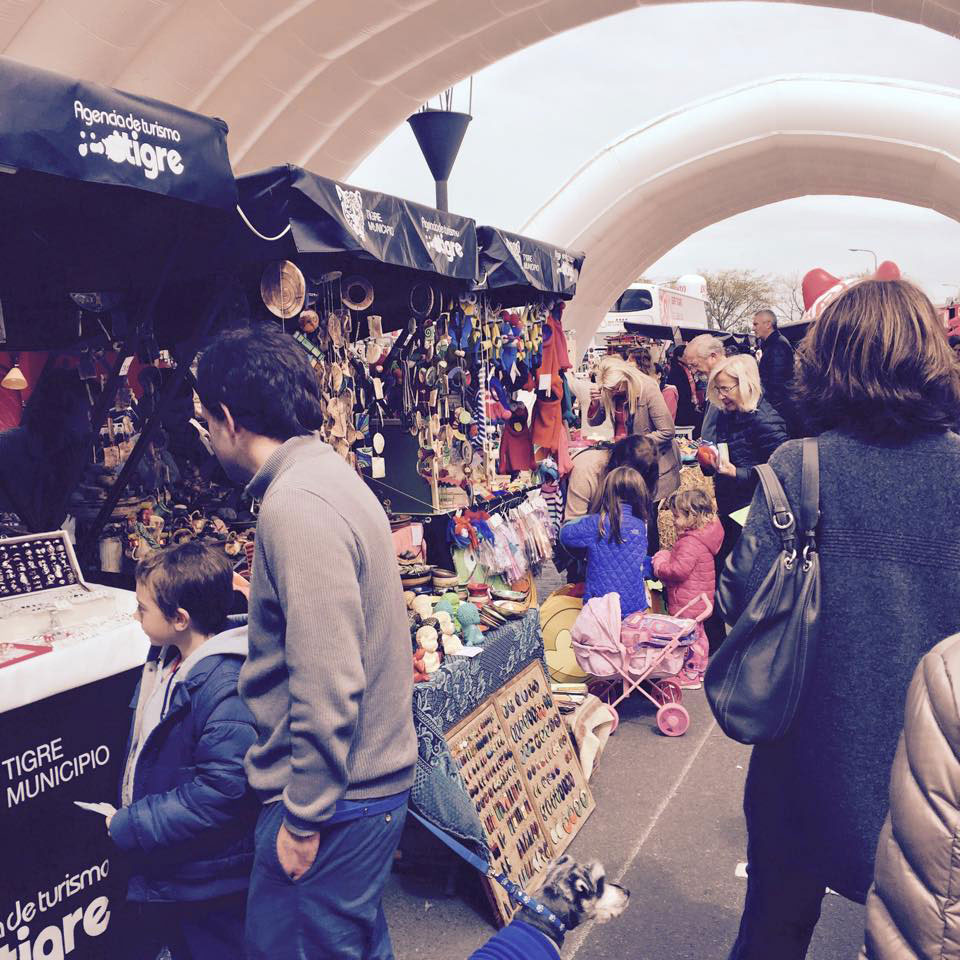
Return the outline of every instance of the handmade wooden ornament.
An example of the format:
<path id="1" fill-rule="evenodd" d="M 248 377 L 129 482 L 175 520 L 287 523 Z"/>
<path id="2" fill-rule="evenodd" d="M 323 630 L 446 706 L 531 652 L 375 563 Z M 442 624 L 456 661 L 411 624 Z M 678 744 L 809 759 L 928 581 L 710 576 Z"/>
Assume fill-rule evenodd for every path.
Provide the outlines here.
<path id="1" fill-rule="evenodd" d="M 373 287 L 369 280 L 359 275 L 354 275 L 343 281 L 342 292 L 343 304 L 350 310 L 363 311 L 369 308 L 374 301 L 375 296 Z"/>
<path id="2" fill-rule="evenodd" d="M 287 260 L 273 261 L 266 266 L 262 274 L 260 288 L 262 300 L 272 314 L 282 319 L 291 319 L 299 314 L 304 304 L 306 293 L 306 284 L 303 274 L 295 264 Z"/>
<path id="3" fill-rule="evenodd" d="M 329 339 L 335 348 L 341 348 L 343 345 L 342 320 L 338 313 L 330 312 L 327 318 L 327 331 Z"/>
<path id="4" fill-rule="evenodd" d="M 301 330 L 307 334 L 312 334 L 316 332 L 319 326 L 320 321 L 319 316 L 315 310 L 311 309 L 305 309 L 300 314 L 298 320 Z"/>

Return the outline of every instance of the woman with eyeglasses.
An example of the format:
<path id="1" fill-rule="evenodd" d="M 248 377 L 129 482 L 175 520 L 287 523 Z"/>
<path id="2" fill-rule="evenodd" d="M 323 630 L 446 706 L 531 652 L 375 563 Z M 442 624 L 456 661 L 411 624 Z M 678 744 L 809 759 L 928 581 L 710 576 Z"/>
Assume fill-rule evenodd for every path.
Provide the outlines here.
<path id="1" fill-rule="evenodd" d="M 720 361 L 712 368 L 707 390 L 707 400 L 720 409 L 717 425 L 718 443 L 726 443 L 726 454 L 719 457 L 715 487 L 718 509 L 726 531 L 724 558 L 739 536 L 740 528 L 729 516 L 750 504 L 757 484 L 757 476 L 752 467 L 766 462 L 774 451 L 789 438 L 785 422 L 763 395 L 757 362 L 751 355 L 739 354 Z"/>
<path id="2" fill-rule="evenodd" d="M 724 529 L 724 540 L 715 558 L 718 582 L 728 556 L 741 536 L 742 528 L 730 515 L 751 504 L 758 479 L 753 467 L 766 462 L 778 447 L 789 439 L 787 427 L 781 416 L 763 395 L 757 362 L 750 354 L 736 354 L 719 361 L 711 370 L 707 390 L 707 401 L 720 410 L 716 423 L 717 444 L 726 444 L 721 449 L 715 482 L 717 512 Z M 716 609 L 705 625 L 711 653 L 723 642 L 725 632 L 720 612 Z"/>

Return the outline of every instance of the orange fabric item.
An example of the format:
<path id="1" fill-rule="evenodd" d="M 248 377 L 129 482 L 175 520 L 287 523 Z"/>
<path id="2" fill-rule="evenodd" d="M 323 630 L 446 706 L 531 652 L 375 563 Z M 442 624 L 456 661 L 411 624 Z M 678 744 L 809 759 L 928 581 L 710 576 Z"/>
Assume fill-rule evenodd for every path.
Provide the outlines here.
<path id="1" fill-rule="evenodd" d="M 531 470 L 535 469 L 533 442 L 529 426 L 523 424 L 520 430 L 515 430 L 512 423 L 504 427 L 500 445 L 498 468 L 498 473 L 504 475 L 525 470 Z"/>
<path id="2" fill-rule="evenodd" d="M 532 434 L 534 443 L 553 452 L 557 452 L 559 447 L 559 435 L 564 429 L 562 414 L 562 400 L 563 392 L 562 381 L 558 375 L 552 376 L 550 399 L 545 399 L 539 395 L 536 401 L 533 412 L 533 429 Z"/>
<path id="3" fill-rule="evenodd" d="M 548 373 L 553 377 L 563 370 L 568 370 L 572 368 L 567 345 L 561 322 L 552 312 L 545 322 L 545 326 L 549 328 L 549 337 L 544 330 L 543 357 L 538 371 L 539 375 Z"/>

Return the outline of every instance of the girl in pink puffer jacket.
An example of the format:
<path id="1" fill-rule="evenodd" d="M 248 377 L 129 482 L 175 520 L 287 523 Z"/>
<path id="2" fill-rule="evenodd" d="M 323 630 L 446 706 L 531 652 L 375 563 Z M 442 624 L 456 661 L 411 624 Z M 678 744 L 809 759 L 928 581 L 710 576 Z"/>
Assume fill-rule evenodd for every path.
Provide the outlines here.
<path id="1" fill-rule="evenodd" d="M 659 551 L 652 559 L 654 573 L 664 584 L 667 594 L 667 610 L 673 616 L 699 594 L 706 594 L 712 603 L 716 589 L 715 557 L 722 545 L 724 534 L 722 524 L 715 514 L 711 498 L 703 489 L 695 488 L 679 492 L 670 497 L 668 502 L 679 536 L 672 549 Z M 702 624 L 697 624 L 697 640 L 692 645 L 683 671 L 677 679 L 681 686 L 699 689 L 707 665 L 709 644 Z"/>

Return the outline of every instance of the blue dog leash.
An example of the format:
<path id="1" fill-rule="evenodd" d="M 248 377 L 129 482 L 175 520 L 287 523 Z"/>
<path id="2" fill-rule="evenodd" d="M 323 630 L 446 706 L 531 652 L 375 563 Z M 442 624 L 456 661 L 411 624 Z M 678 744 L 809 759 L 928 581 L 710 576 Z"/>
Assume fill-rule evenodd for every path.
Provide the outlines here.
<path id="1" fill-rule="evenodd" d="M 530 896 L 517 884 L 512 881 L 503 873 L 494 873 L 490 865 L 446 833 L 431 823 L 412 809 L 408 808 L 409 813 L 460 857 L 484 875 L 498 882 L 512 901 L 529 908 L 546 919 L 555 930 L 563 937 L 567 931 L 567 926 L 556 915 Z"/>

